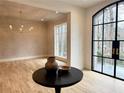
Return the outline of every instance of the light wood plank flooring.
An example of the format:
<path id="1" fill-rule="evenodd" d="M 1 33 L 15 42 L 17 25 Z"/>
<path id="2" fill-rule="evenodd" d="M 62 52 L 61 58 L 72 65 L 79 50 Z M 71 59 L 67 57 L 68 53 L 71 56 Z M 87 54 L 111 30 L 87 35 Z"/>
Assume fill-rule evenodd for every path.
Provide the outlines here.
<path id="1" fill-rule="evenodd" d="M 54 90 L 54 89 L 41 86 L 35 83 L 32 79 L 32 73 L 39 68 L 43 67 L 46 61 L 45 59 L 35 59 L 33 60 L 25 60 L 21 61 L 5 62 L 0 62 L 0 93 L 55 93 Z M 72 86 L 66 88 L 62 88 L 62 93 L 124 93 L 124 81 L 121 81 L 107 76 L 103 75 L 90 71 L 82 71 L 84 72 L 84 76 L 81 82 L 78 83 Z"/>

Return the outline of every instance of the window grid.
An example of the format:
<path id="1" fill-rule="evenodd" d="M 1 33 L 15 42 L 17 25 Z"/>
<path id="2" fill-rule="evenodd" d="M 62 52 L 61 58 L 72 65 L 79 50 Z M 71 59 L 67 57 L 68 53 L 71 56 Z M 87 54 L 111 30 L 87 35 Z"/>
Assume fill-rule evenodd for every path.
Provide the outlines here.
<path id="1" fill-rule="evenodd" d="M 61 23 L 63 24 L 55 25 L 54 28 L 54 55 L 59 57 L 67 59 L 67 23 Z"/>
<path id="2" fill-rule="evenodd" d="M 105 43 L 106 46 L 105 42 L 110 42 L 117 41 L 124 42 L 124 38 L 122 36 L 122 39 L 118 39 L 117 34 L 118 36 L 119 31 L 118 33 L 118 26 L 119 22 L 124 22 L 124 17 L 122 19 L 122 15 L 121 17 L 121 21 L 119 18 L 119 13 L 118 15 L 119 11 L 118 9 L 120 6 L 118 6 L 123 4 L 123 6 L 120 7 L 123 7 L 121 10 L 121 13 L 122 11 L 124 16 L 124 14 L 123 10 L 124 8 L 124 1 L 118 1 L 116 2 L 111 4 L 105 7 L 99 11 L 93 16 L 92 25 L 92 32 L 93 30 L 92 37 L 92 66 L 91 66 L 93 71 L 94 71 L 104 74 L 111 76 L 115 78 L 117 78 L 121 80 L 124 80 L 124 78 L 120 78 L 117 76 L 115 75 L 117 74 L 116 69 L 117 63 L 117 59 L 115 59 L 113 60 L 114 64 L 113 63 L 114 67 L 113 75 L 111 75 L 104 73 L 103 68 L 104 64 L 105 64 L 103 60 L 106 59 L 112 59 L 114 58 L 104 56 L 103 53 L 104 55 L 103 47 Z M 98 71 L 94 69 L 94 65 L 93 60 L 94 62 L 94 57 L 97 57 L 102 59 L 101 64 L 102 64 L 101 71 Z M 93 42 L 102 42 L 102 55 L 94 54 L 95 53 L 94 50 L 94 45 L 95 43 Z M 107 37 L 107 35 L 109 36 L 108 34 L 103 31 L 105 30 L 104 27 L 106 26 L 106 32 L 107 30 L 111 25 L 113 25 L 112 27 L 114 28 L 111 28 L 116 30 L 108 30 L 109 31 L 114 31 L 115 36 L 110 38 L 111 37 Z M 109 8 L 113 10 L 109 12 L 113 12 L 113 14 L 105 14 L 105 13 L 107 9 L 107 13 L 108 12 L 107 8 L 108 10 Z M 104 28 L 97 29 L 95 30 L 94 28 L 97 26 L 101 26 Z M 124 61 L 124 59 L 120 58 L 119 57 L 119 61 Z M 106 20 L 105 17 L 106 15 L 109 16 L 108 20 L 106 16 Z M 101 17 L 103 18 L 103 22 L 101 21 Z M 103 39 L 99 39 L 100 35 L 102 38 Z M 101 16 L 100 17 L 100 18 L 97 17 Z M 111 18 L 112 15 L 113 18 Z M 106 35 L 105 37 L 103 36 Z M 93 37 L 96 36 L 98 37 Z M 115 24 L 115 28 L 114 26 Z M 100 32 L 101 30 L 102 32 Z M 100 34 L 102 33 L 102 35 Z M 103 15 L 100 15 L 101 14 Z M 97 32 L 99 33 L 96 33 Z M 105 38 L 106 37 L 108 38 Z M 98 47 L 98 44 L 97 45 Z"/>

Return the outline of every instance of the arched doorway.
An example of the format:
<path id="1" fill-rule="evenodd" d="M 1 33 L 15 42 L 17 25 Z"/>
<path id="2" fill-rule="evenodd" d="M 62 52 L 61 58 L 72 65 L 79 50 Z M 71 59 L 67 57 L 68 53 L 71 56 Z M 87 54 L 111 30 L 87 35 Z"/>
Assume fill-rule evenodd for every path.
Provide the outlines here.
<path id="1" fill-rule="evenodd" d="M 119 1 L 105 7 L 96 13 L 93 17 L 93 21 L 92 26 L 93 30 L 92 41 L 92 70 L 100 73 L 104 74 L 120 79 L 124 80 L 124 1 Z"/>

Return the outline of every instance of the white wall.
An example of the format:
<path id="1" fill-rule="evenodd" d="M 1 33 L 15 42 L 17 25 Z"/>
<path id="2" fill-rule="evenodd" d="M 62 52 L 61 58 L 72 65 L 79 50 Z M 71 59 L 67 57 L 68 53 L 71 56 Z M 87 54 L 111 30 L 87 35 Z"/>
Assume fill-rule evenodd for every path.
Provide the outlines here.
<path id="1" fill-rule="evenodd" d="M 81 69 L 83 68 L 84 56 L 85 55 L 84 50 L 84 46 L 83 48 L 84 44 L 83 42 L 85 41 L 84 38 L 84 30 L 85 32 L 84 28 L 85 24 L 84 26 L 85 18 L 84 19 L 85 15 L 84 12 L 86 12 L 82 9 L 74 9 L 73 11 L 72 9 L 71 16 L 71 65 L 75 67 L 77 67 Z"/>
<path id="2" fill-rule="evenodd" d="M 92 16 L 98 11 L 107 5 L 108 5 L 113 2 L 117 1 L 119 0 L 108 0 L 108 1 L 100 3 L 91 7 L 86 9 L 86 13 L 85 17 L 86 15 L 85 19 L 86 17 L 85 27 L 85 31 L 84 35 L 85 34 L 84 36 L 85 40 L 84 45 L 84 49 L 85 55 L 84 60 L 85 64 L 84 62 L 85 67 L 83 68 L 90 69 L 91 69 L 91 52 L 92 46 L 91 48 L 92 40 Z"/>

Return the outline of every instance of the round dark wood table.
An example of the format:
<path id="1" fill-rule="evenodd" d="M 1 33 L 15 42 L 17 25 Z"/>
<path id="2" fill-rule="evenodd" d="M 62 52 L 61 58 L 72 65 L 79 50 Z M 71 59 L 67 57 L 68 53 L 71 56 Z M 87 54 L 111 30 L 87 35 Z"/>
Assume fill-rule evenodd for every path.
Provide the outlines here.
<path id="1" fill-rule="evenodd" d="M 70 86 L 77 83 L 82 80 L 83 75 L 82 71 L 79 70 L 79 69 L 72 67 L 71 68 L 68 72 L 63 74 L 58 71 L 59 72 L 55 75 L 50 74 L 52 75 L 48 75 L 46 69 L 44 68 L 39 69 L 33 73 L 32 77 L 35 82 L 43 86 L 54 88 L 55 88 L 55 92 L 58 93 L 62 92 L 61 91 L 61 88 L 64 87 Z"/>

